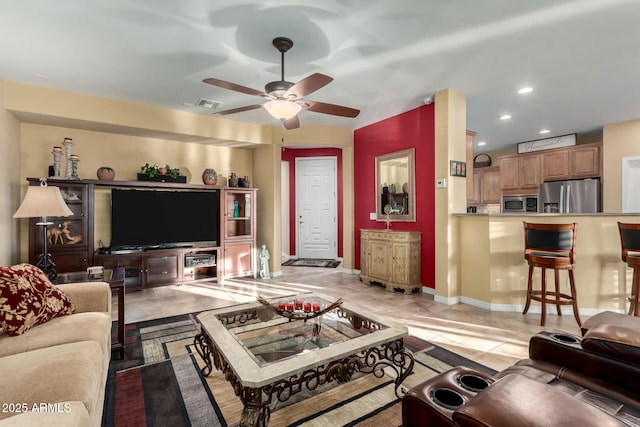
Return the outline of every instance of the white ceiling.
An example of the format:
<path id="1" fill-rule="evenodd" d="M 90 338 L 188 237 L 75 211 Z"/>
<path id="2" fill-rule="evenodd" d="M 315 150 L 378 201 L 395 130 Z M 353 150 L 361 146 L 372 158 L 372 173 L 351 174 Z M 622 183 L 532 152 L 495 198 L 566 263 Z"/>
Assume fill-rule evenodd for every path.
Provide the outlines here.
<path id="1" fill-rule="evenodd" d="M 336 80 L 305 98 L 361 109 L 359 117 L 351 119 L 304 111 L 299 114 L 301 123 L 333 125 L 355 129 L 420 106 L 426 96 L 450 87 L 467 95 L 467 128 L 477 132 L 476 141 L 487 141 L 487 146 L 476 151 L 493 151 L 518 142 L 577 132 L 597 131 L 604 124 L 640 118 L 640 1 L 626 0 L 287 0 L 61 0 L 51 1 L 25 0 L 0 2 L 0 76 L 5 80 L 205 114 L 211 111 L 189 105 L 202 98 L 223 102 L 219 111 L 259 103 L 262 99 L 204 84 L 202 80 L 211 76 L 263 91 L 265 83 L 280 79 L 280 54 L 271 44 L 273 37 L 286 36 L 295 42 L 286 57 L 285 79 L 295 82 L 317 71 L 331 76 Z M 259 124 L 275 123 L 263 108 L 226 117 Z M 516 93 L 521 86 L 532 86 L 535 91 L 524 96 Z M 510 121 L 499 121 L 499 115 L 512 114 Z M 546 135 L 538 134 L 543 127 L 551 131 Z"/>

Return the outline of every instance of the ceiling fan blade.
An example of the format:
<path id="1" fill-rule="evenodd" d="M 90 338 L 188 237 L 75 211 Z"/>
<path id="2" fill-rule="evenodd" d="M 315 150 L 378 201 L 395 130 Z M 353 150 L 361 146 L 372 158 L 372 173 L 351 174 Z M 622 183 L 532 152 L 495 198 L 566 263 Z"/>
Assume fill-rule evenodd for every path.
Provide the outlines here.
<path id="1" fill-rule="evenodd" d="M 218 112 L 213 113 L 213 115 L 225 115 L 237 113 L 252 110 L 257 109 L 263 106 L 262 104 L 253 104 L 255 105 L 250 105 L 233 109 L 226 110 Z"/>
<path id="2" fill-rule="evenodd" d="M 287 129 L 290 129 L 288 130 L 299 128 L 300 125 L 299 120 L 297 115 L 283 122 L 283 126 Z"/>
<path id="3" fill-rule="evenodd" d="M 314 92 L 330 83 L 333 79 L 332 77 L 319 73 L 315 73 L 311 75 L 298 82 L 288 89 L 285 95 L 285 99 L 289 95 L 295 95 L 295 97 L 299 99 L 309 94 Z"/>
<path id="4" fill-rule="evenodd" d="M 222 88 L 255 96 L 259 96 L 261 97 L 267 95 L 263 92 L 247 87 L 233 83 L 213 78 L 208 78 L 202 82 L 209 84 L 220 87 Z"/>
<path id="5" fill-rule="evenodd" d="M 333 115 L 353 118 L 359 116 L 360 110 L 355 109 L 338 105 L 313 101 L 305 100 L 300 102 L 299 102 L 305 110 L 321 113 Z"/>

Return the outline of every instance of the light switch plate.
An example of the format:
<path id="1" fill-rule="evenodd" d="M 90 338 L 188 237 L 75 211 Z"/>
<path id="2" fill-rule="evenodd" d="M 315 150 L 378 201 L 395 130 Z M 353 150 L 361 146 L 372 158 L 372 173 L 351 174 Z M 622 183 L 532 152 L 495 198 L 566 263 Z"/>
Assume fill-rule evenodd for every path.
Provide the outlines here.
<path id="1" fill-rule="evenodd" d="M 446 179 L 444 178 L 439 178 L 441 179 L 436 179 L 436 188 L 445 188 L 446 186 Z"/>

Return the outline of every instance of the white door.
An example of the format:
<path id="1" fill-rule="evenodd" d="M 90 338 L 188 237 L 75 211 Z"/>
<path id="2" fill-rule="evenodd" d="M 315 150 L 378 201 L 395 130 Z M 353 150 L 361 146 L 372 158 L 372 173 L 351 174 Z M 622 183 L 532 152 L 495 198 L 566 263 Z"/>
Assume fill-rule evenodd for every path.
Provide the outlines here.
<path id="1" fill-rule="evenodd" d="M 626 157 L 622 159 L 622 212 L 628 213 L 631 212 L 640 212 L 640 157 Z"/>
<path id="2" fill-rule="evenodd" d="M 337 157 L 296 158 L 296 207 L 297 249 L 296 253 L 298 258 L 335 259 L 337 252 L 337 162 Z"/>

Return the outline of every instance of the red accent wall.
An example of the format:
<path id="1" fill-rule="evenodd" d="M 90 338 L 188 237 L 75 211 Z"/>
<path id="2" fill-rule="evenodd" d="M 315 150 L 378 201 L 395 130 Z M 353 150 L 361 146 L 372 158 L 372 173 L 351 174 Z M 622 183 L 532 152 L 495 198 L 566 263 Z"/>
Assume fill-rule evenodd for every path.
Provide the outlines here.
<path id="1" fill-rule="evenodd" d="M 343 257 L 343 183 L 342 150 L 338 148 L 298 149 L 284 148 L 281 159 L 289 162 L 289 186 L 290 208 L 289 212 L 290 232 L 290 255 L 296 255 L 296 223 L 295 212 L 296 200 L 295 196 L 296 192 L 295 183 L 295 159 L 305 157 L 327 157 L 331 156 L 337 158 L 337 219 L 338 223 L 337 230 L 337 257 Z"/>
<path id="2" fill-rule="evenodd" d="M 369 219 L 369 213 L 376 211 L 375 156 L 411 148 L 415 148 L 416 209 L 416 222 L 396 222 L 390 227 L 394 230 L 422 232 L 421 241 L 421 273 L 423 285 L 435 289 L 435 241 L 434 237 L 435 221 L 435 145 L 434 104 L 429 104 L 356 130 L 354 134 L 354 196 L 355 264 L 356 269 L 360 269 L 360 229 L 385 229 L 384 223 Z"/>

